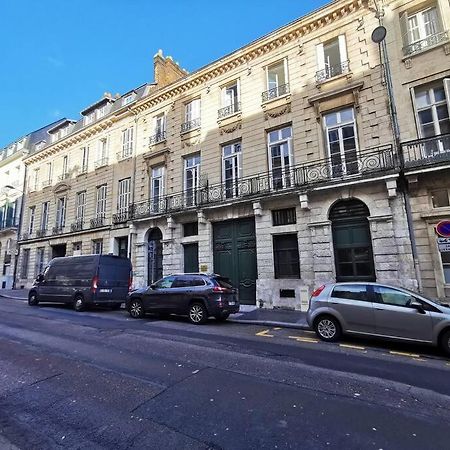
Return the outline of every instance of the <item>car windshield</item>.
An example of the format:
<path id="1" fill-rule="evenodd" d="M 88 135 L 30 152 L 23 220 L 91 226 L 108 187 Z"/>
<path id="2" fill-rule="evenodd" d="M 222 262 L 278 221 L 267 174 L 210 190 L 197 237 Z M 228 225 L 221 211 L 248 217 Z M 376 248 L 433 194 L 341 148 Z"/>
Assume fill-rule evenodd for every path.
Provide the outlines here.
<path id="1" fill-rule="evenodd" d="M 215 283 L 219 286 L 223 288 L 230 289 L 234 288 L 233 287 L 229 279 L 224 277 L 217 277 L 213 279 Z"/>

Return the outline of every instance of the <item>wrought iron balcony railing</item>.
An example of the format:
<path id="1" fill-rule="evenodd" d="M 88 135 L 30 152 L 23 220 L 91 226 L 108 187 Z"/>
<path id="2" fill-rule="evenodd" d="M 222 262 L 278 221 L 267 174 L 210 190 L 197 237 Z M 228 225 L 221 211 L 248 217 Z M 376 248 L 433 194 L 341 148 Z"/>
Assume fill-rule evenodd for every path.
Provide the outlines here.
<path id="1" fill-rule="evenodd" d="M 69 178 L 70 177 L 70 173 L 66 172 L 68 173 L 64 173 L 58 176 L 58 181 L 63 181 Z"/>
<path id="2" fill-rule="evenodd" d="M 166 131 L 160 131 L 149 137 L 149 145 L 154 145 L 158 143 L 163 142 L 166 140 Z"/>
<path id="3" fill-rule="evenodd" d="M 44 227 L 44 229 L 40 229 L 36 230 L 36 237 L 39 238 L 46 236 L 47 231 Z"/>
<path id="4" fill-rule="evenodd" d="M 90 227 L 93 228 L 101 227 L 105 225 L 106 225 L 106 218 L 104 215 L 100 215 L 96 217 L 91 219 L 90 222 Z"/>
<path id="5" fill-rule="evenodd" d="M 79 219 L 72 223 L 70 229 L 71 227 L 71 232 L 75 232 L 80 231 L 83 229 L 83 219 Z"/>
<path id="6" fill-rule="evenodd" d="M 46 180 L 45 179 L 42 183 L 42 186 L 43 188 L 51 185 L 52 184 L 52 180 L 50 179 Z"/>
<path id="7" fill-rule="evenodd" d="M 323 69 L 316 72 L 316 83 L 322 83 L 329 79 L 339 75 L 348 73 L 350 71 L 349 66 L 349 62 L 348 60 L 332 66 L 328 66 Z"/>
<path id="8" fill-rule="evenodd" d="M 86 164 L 84 165 L 83 165 L 80 167 L 79 174 L 84 174 L 88 172 L 88 165 Z"/>
<path id="9" fill-rule="evenodd" d="M 96 169 L 102 167 L 107 166 L 108 164 L 108 158 L 106 157 L 102 158 L 101 158 L 95 161 L 95 167 Z"/>
<path id="10" fill-rule="evenodd" d="M 196 118 L 194 119 L 189 121 L 182 124 L 181 125 L 181 133 L 187 132 L 200 127 L 201 125 L 201 120 L 200 118 Z"/>
<path id="11" fill-rule="evenodd" d="M 63 232 L 63 226 L 57 225 L 52 228 L 52 234 L 55 235 L 62 234 Z"/>
<path id="12" fill-rule="evenodd" d="M 415 42 L 403 47 L 403 52 L 404 56 L 409 56 L 431 47 L 438 45 L 449 40 L 449 34 L 448 30 L 447 30 L 428 36 L 421 40 Z"/>
<path id="13" fill-rule="evenodd" d="M 262 101 L 265 102 L 279 97 L 289 93 L 290 91 L 289 85 L 287 82 L 286 84 L 277 86 L 278 87 L 273 88 L 262 93 Z"/>
<path id="14" fill-rule="evenodd" d="M 409 168 L 414 168 L 435 165 L 450 164 L 450 134 L 443 134 L 445 135 L 440 135 L 406 142 L 401 145 L 402 150 L 403 164 L 406 171 Z"/>
<path id="15" fill-rule="evenodd" d="M 130 149 L 126 150 L 123 150 L 119 152 L 117 152 L 117 160 L 120 161 L 130 158 L 132 155 L 132 150 Z"/>
<path id="16" fill-rule="evenodd" d="M 6 229 L 15 228 L 18 226 L 18 222 L 13 218 L 12 219 L 8 218 L 9 219 L 4 219 L 0 224 L 0 231 Z"/>
<path id="17" fill-rule="evenodd" d="M 130 208 L 130 215 L 133 219 L 176 212 L 184 209 L 208 206 L 228 201 L 265 196 L 285 191 L 303 189 L 310 185 L 345 182 L 369 177 L 381 172 L 385 173 L 398 170 L 399 166 L 398 158 L 391 145 L 385 145 L 357 153 L 353 151 L 347 153 L 344 158 L 340 155 L 284 169 L 277 169 L 250 177 L 241 179 L 229 180 L 222 183 L 188 190 L 175 194 L 153 198 L 148 201 L 133 204 Z"/>
<path id="18" fill-rule="evenodd" d="M 112 223 L 114 224 L 118 224 L 127 222 L 129 219 L 129 215 L 128 211 L 123 211 L 112 215 Z"/>
<path id="19" fill-rule="evenodd" d="M 218 110 L 218 119 L 221 119 L 229 116 L 240 111 L 241 109 L 241 104 L 240 102 L 236 102 L 231 105 L 222 108 Z"/>

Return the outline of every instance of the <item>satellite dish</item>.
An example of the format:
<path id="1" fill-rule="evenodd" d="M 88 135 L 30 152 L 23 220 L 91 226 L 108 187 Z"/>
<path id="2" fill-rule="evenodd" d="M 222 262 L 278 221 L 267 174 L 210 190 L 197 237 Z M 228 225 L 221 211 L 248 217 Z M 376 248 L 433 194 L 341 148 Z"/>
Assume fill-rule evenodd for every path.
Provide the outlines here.
<path id="1" fill-rule="evenodd" d="M 378 43 L 382 42 L 385 39 L 386 35 L 386 28 L 383 26 L 377 26 L 373 31 L 371 35 L 371 38 L 373 42 Z"/>

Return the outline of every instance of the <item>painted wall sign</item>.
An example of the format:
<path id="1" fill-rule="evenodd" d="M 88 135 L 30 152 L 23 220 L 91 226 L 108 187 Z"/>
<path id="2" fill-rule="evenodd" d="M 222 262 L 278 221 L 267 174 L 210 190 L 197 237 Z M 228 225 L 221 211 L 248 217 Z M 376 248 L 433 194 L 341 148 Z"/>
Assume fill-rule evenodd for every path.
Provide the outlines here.
<path id="1" fill-rule="evenodd" d="M 437 234 L 442 237 L 450 238 L 450 220 L 442 220 L 436 225 L 435 229 Z"/>
<path id="2" fill-rule="evenodd" d="M 438 247 L 440 252 L 450 252 L 450 238 L 438 237 L 437 239 Z"/>

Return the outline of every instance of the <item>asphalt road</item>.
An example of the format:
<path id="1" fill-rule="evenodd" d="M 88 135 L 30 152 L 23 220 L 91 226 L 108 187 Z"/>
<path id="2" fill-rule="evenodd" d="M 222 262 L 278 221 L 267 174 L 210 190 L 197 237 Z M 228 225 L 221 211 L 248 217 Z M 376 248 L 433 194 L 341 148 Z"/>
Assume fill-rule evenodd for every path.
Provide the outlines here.
<path id="1" fill-rule="evenodd" d="M 309 332 L 226 323 L 220 324 L 213 321 L 203 326 L 193 326 L 183 318 L 133 320 L 123 311 L 99 310 L 77 313 L 67 307 L 49 306 L 30 307 L 23 301 L 0 298 L 0 449 L 48 449 L 59 448 L 82 449 L 169 449 L 194 448 L 259 449 L 312 448 L 437 449 L 450 447 L 450 362 L 437 351 L 431 349 L 354 340 L 336 344 L 321 343 Z"/>

